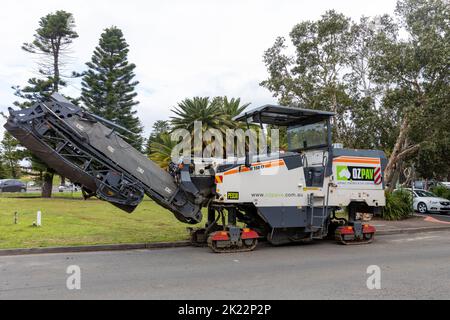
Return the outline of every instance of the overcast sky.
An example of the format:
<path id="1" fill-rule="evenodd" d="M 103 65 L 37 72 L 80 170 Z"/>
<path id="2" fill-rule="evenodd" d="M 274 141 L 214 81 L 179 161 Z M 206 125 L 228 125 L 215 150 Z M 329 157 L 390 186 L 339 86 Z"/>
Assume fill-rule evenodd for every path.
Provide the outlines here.
<path id="1" fill-rule="evenodd" d="M 21 50 L 22 42 L 31 42 L 40 17 L 60 9 L 73 13 L 79 38 L 74 41 L 68 70 L 83 71 L 104 28 L 114 25 L 122 29 L 130 48 L 129 60 L 137 65 L 136 78 L 140 83 L 137 89 L 140 103 L 137 107 L 147 137 L 153 123 L 157 120 L 170 118 L 170 108 L 186 97 L 201 96 L 217 96 L 240 97 L 245 102 L 251 102 L 253 107 L 276 101 L 266 89 L 259 87 L 259 83 L 268 76 L 262 58 L 263 52 L 272 45 L 277 36 L 287 36 L 294 25 L 300 21 L 318 19 L 327 9 L 336 9 L 357 21 L 361 15 L 371 16 L 393 12 L 396 0 L 307 0 L 170 0 L 160 1 L 138 0 L 74 0 L 70 1 L 52 0 L 15 0 L 11 1 L 1 1 L 0 14 L 1 49 L 0 76 L 0 111 L 4 111 L 16 100 L 10 86 L 26 84 L 27 79 L 36 75 L 36 65 L 32 57 Z M 72 81 L 63 93 L 74 96 L 80 96 L 80 81 Z M 1 117 L 0 138 L 2 135 L 4 121 Z"/>

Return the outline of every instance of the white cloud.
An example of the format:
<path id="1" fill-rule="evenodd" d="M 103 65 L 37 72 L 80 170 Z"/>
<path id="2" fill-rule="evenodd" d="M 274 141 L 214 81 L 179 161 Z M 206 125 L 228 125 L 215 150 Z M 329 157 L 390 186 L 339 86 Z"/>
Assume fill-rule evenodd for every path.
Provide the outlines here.
<path id="1" fill-rule="evenodd" d="M 374 15 L 393 12 L 395 0 L 366 1 L 356 0 L 341 1 L 323 0 L 312 1 L 286 0 L 229 0 L 225 1 L 195 0 L 150 1 L 146 0 L 83 0 L 71 1 L 49 0 L 31 1 L 3 1 L 0 16 L 0 34 L 2 41 L 0 73 L 0 111 L 4 111 L 16 100 L 10 87 L 14 85 L 24 85 L 27 79 L 35 74 L 35 65 L 29 55 L 20 49 L 22 42 L 31 41 L 40 17 L 59 8 L 74 14 L 80 38 L 74 42 L 71 62 L 74 70 L 81 71 L 89 59 L 103 29 L 114 24 L 122 29 L 130 46 L 129 60 L 137 65 L 136 74 L 140 84 L 138 88 L 139 100 L 138 113 L 148 133 L 154 120 L 170 118 L 170 108 L 186 97 L 226 95 L 232 97 L 241 97 L 243 101 L 258 105 L 274 101 L 270 92 L 257 85 L 267 77 L 262 58 L 264 50 L 271 46 L 276 36 L 287 36 L 292 27 L 302 20 L 319 18 L 326 10 L 333 8 L 357 20 L 361 15 Z M 80 83 L 76 80 L 64 93 L 75 95 L 79 94 Z"/>

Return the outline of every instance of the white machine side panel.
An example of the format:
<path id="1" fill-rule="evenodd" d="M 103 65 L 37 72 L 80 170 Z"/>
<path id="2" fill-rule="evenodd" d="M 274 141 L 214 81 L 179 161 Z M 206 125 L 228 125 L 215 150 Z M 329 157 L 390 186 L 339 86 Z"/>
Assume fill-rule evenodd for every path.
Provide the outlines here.
<path id="1" fill-rule="evenodd" d="M 344 156 L 333 159 L 333 181 L 334 187 L 330 187 L 329 205 L 336 206 L 346 206 L 352 201 L 364 201 L 370 206 L 385 206 L 385 199 L 382 178 L 381 162 L 379 158 L 355 157 Z"/>
<path id="2" fill-rule="evenodd" d="M 216 177 L 216 181 L 223 181 L 217 184 L 217 192 L 223 197 L 222 201 L 229 203 L 253 203 L 257 206 L 304 206 L 307 201 L 303 191 L 304 179 L 304 173 L 301 167 L 289 171 L 282 159 L 257 164 L 253 164 L 251 168 L 240 167 L 232 169 Z"/>

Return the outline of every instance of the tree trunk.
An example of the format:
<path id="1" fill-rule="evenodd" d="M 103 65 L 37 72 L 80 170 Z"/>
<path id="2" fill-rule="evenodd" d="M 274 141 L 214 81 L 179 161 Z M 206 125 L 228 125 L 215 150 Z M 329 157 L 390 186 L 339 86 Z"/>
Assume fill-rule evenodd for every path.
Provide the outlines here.
<path id="1" fill-rule="evenodd" d="M 53 173 L 47 172 L 46 171 L 43 175 L 42 191 L 41 196 L 43 198 L 51 198 L 52 194 L 53 180 Z"/>
<path id="2" fill-rule="evenodd" d="M 334 121 L 334 127 L 336 128 L 335 137 L 335 142 L 338 143 L 344 143 L 344 141 L 341 141 L 341 132 L 340 123 L 338 123 L 339 120 L 337 119 L 338 115 L 337 108 L 337 101 L 336 92 L 335 90 L 332 99 L 333 100 L 332 105 L 332 110 L 330 110 L 336 114 L 336 116 L 334 117 L 332 117 L 332 121 Z"/>
<path id="3" fill-rule="evenodd" d="M 53 69 L 54 77 L 53 90 L 54 92 L 58 92 L 59 90 L 60 74 L 59 67 L 59 44 L 56 45 L 58 46 L 54 49 L 53 56 Z"/>
<path id="4" fill-rule="evenodd" d="M 388 190 L 391 192 L 394 190 L 397 185 L 400 179 L 402 164 L 403 166 L 403 161 L 401 160 L 400 159 L 396 165 L 396 169 L 393 174 Z"/>
<path id="5" fill-rule="evenodd" d="M 10 174 L 13 179 L 17 179 L 18 177 L 16 171 L 16 167 L 13 161 L 11 160 L 9 160 L 9 164 L 8 162 Z"/>
<path id="6" fill-rule="evenodd" d="M 398 157 L 402 150 L 406 140 L 408 128 L 409 124 L 406 115 L 402 122 L 400 129 L 399 135 L 391 155 L 389 159 L 387 167 L 386 167 L 384 175 L 385 183 L 388 187 L 388 190 L 391 191 L 396 187 L 393 183 L 395 173 L 399 168 L 398 164 L 399 160 Z"/>
<path id="7" fill-rule="evenodd" d="M 385 183 L 388 187 L 387 190 L 391 192 L 393 191 L 399 178 L 400 174 L 401 165 L 406 158 L 420 149 L 420 143 L 411 146 L 407 136 L 409 127 L 408 120 L 404 118 L 401 126 L 398 138 L 393 151 L 389 159 L 389 161 L 385 171 Z"/>

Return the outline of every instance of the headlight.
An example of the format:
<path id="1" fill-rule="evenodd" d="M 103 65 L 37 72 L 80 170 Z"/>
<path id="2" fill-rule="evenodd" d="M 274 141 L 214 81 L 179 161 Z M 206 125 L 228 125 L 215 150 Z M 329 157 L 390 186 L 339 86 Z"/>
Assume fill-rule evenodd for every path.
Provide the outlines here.
<path id="1" fill-rule="evenodd" d="M 439 201 L 431 201 L 431 204 L 439 204 Z"/>

